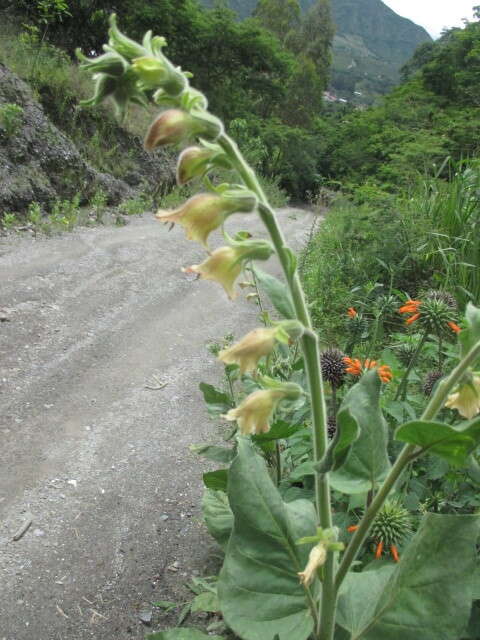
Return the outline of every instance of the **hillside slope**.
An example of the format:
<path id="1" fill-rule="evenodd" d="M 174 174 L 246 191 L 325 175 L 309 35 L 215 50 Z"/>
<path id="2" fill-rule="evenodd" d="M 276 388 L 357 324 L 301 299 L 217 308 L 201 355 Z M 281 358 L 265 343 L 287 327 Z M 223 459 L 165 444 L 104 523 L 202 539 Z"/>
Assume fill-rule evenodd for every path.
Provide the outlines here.
<path id="1" fill-rule="evenodd" d="M 431 41 L 431 37 L 425 30 L 408 19 L 401 17 L 379 0 L 331 0 L 333 22 L 336 26 L 336 33 L 333 44 L 332 88 L 346 97 L 352 97 L 355 91 L 362 93 L 364 98 L 386 92 L 399 81 L 399 68 L 409 59 L 420 44 Z M 230 7 L 238 13 L 241 18 L 245 18 L 252 14 L 257 4 L 257 0 L 229 0 Z M 299 0 L 303 11 L 307 10 L 316 0 Z M 213 6 L 215 0 L 202 0 L 206 6 Z"/>

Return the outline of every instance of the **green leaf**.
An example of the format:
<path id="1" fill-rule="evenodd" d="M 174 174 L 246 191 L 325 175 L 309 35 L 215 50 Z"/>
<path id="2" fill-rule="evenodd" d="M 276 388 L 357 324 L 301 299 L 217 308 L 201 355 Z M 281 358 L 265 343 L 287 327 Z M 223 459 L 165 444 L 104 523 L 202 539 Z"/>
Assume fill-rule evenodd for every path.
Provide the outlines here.
<path id="1" fill-rule="evenodd" d="M 191 612 L 193 613 L 202 611 L 214 613 L 220 610 L 219 602 L 216 593 L 209 591 L 201 593 L 195 597 L 192 603 L 191 608 Z"/>
<path id="2" fill-rule="evenodd" d="M 230 468 L 229 498 L 234 517 L 234 527 L 227 548 L 225 560 L 218 582 L 218 592 L 222 613 L 228 626 L 244 640 L 270 640 L 278 634 L 279 640 L 306 640 L 313 628 L 313 621 L 307 605 L 304 589 L 300 586 L 297 574 L 306 564 L 310 549 L 309 545 L 298 546 L 295 541 L 316 532 L 316 519 L 313 505 L 305 500 L 300 500 L 286 504 L 282 500 L 268 473 L 264 460 L 256 453 L 253 444 L 246 438 L 239 438 L 238 455 Z"/>
<path id="3" fill-rule="evenodd" d="M 282 421 L 278 421 L 273 424 L 268 432 L 263 434 L 259 434 L 252 437 L 253 441 L 257 443 L 276 440 L 281 439 L 286 439 L 292 436 L 301 428 L 297 425 L 292 425 L 286 422 Z"/>
<path id="4" fill-rule="evenodd" d="M 459 340 L 461 347 L 461 357 L 465 356 L 480 340 L 480 309 L 476 307 L 471 303 L 468 303 L 466 310 L 465 317 L 467 324 L 467 328 L 461 331 L 459 335 Z"/>
<path id="5" fill-rule="evenodd" d="M 227 492 L 228 474 L 228 469 L 222 469 L 215 471 L 211 472 L 207 472 L 203 474 L 203 481 L 206 488 L 214 490 Z"/>
<path id="6" fill-rule="evenodd" d="M 199 386 L 204 398 L 209 414 L 214 417 L 227 412 L 233 406 L 230 397 L 226 394 L 218 390 L 212 385 L 202 382 Z"/>
<path id="7" fill-rule="evenodd" d="M 233 515 L 229 504 L 227 494 L 223 491 L 216 491 L 207 489 L 204 493 L 202 500 L 202 512 L 208 531 L 224 550 L 226 546 L 233 526 Z"/>
<path id="8" fill-rule="evenodd" d="M 350 573 L 342 586 L 339 601 L 337 622 L 351 634 L 351 640 L 419 640 L 459 640 L 469 620 L 473 591 L 472 568 L 476 561 L 476 543 L 480 530 L 480 516 L 460 515 L 439 515 L 430 513 L 425 516 L 418 531 L 408 546 L 398 565 L 386 566 L 360 573 Z"/>
<path id="9" fill-rule="evenodd" d="M 337 430 L 324 458 L 318 467 L 323 474 L 337 469 L 342 466 L 346 459 L 350 450 L 351 444 L 359 437 L 359 427 L 356 420 L 348 407 L 341 408 L 337 414 Z"/>
<path id="10" fill-rule="evenodd" d="M 215 635 L 208 635 L 194 628 L 174 628 L 169 630 L 159 632 L 146 636 L 147 640 L 225 640 L 221 636 Z"/>
<path id="11" fill-rule="evenodd" d="M 359 437 L 351 443 L 350 450 L 342 466 L 330 474 L 330 481 L 333 488 L 344 493 L 350 494 L 367 492 L 383 480 L 387 474 L 390 467 L 387 451 L 388 437 L 387 425 L 379 407 L 379 397 L 381 384 L 377 371 L 369 371 L 363 375 L 360 381 L 349 390 L 344 399 L 340 408 L 340 413 L 347 410 L 360 429 Z M 344 451 L 340 450 L 339 455 L 339 463 L 344 459 Z M 347 438 L 347 442 L 353 435 L 353 428 Z"/>
<path id="12" fill-rule="evenodd" d="M 235 455 L 235 450 L 231 448 L 222 447 L 214 445 L 191 445 L 190 450 L 194 453 L 213 461 L 225 464 L 227 464 L 231 462 Z"/>
<path id="13" fill-rule="evenodd" d="M 460 466 L 466 464 L 467 459 L 480 442 L 480 417 L 476 419 L 453 426 L 439 422 L 413 421 L 400 426 L 395 433 L 395 439 L 407 443 L 416 445 L 447 460 L 451 465 Z"/>
<path id="14" fill-rule="evenodd" d="M 288 289 L 286 285 L 273 276 L 254 266 L 250 267 L 256 278 L 261 289 L 266 293 L 275 309 L 284 317 L 288 319 L 295 319 L 295 314 L 294 309 Z"/>

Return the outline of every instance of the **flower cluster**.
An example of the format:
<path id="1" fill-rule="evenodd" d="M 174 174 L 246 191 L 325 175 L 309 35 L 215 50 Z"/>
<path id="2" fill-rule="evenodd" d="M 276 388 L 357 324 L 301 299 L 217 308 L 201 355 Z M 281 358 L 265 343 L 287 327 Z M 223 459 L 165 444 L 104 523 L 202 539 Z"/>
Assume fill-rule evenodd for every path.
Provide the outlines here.
<path id="1" fill-rule="evenodd" d="M 378 365 L 377 361 L 369 359 L 367 359 L 363 362 L 359 359 L 354 359 L 347 357 L 343 359 L 346 366 L 346 373 L 356 376 L 360 376 L 365 370 L 376 369 L 380 379 L 384 383 L 389 383 L 393 378 L 392 371 L 388 365 Z"/>
<path id="2" fill-rule="evenodd" d="M 410 299 L 399 309 L 399 313 L 408 315 L 404 323 L 409 326 L 418 321 L 425 329 L 439 334 L 446 328 L 457 334 L 462 330 L 454 321 L 454 309 L 447 299 L 438 295 L 441 292 L 431 292 L 424 300 L 416 300 Z"/>

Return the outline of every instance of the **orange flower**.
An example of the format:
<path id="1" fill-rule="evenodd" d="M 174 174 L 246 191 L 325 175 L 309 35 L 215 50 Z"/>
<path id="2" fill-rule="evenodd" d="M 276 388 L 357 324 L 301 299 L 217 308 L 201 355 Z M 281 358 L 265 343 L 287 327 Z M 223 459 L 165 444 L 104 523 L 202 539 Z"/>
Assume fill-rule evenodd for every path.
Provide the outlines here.
<path id="1" fill-rule="evenodd" d="M 461 329 L 457 324 L 452 321 L 448 321 L 447 324 L 452 331 L 457 334 L 460 333 Z"/>
<path id="2" fill-rule="evenodd" d="M 397 548 L 395 545 L 391 545 L 390 550 L 393 558 L 396 563 L 400 562 L 399 561 L 399 556 Z"/>
<path id="3" fill-rule="evenodd" d="M 399 312 L 402 313 L 416 313 L 422 302 L 417 300 L 409 300 L 406 304 L 401 307 L 400 306 Z"/>
<path id="4" fill-rule="evenodd" d="M 378 374 L 380 378 L 381 382 L 388 383 L 393 379 L 393 375 L 389 366 L 387 365 L 383 365 L 379 367 L 378 368 Z"/>
<path id="5" fill-rule="evenodd" d="M 359 525 L 352 525 L 348 527 L 347 530 L 349 533 L 353 533 L 354 532 L 358 529 Z"/>
<path id="6" fill-rule="evenodd" d="M 347 315 L 349 318 L 353 318 L 357 316 L 358 314 L 354 307 L 350 307 L 347 311 Z"/>
<path id="7" fill-rule="evenodd" d="M 406 325 L 410 325 L 417 320 L 420 316 L 420 314 L 419 313 L 415 313 L 415 314 L 409 317 L 405 322 Z"/>
<path id="8" fill-rule="evenodd" d="M 356 376 L 361 375 L 362 371 L 362 365 L 360 360 L 358 359 L 353 359 L 346 357 L 342 359 L 347 366 L 346 371 L 346 372 Z"/>
<path id="9" fill-rule="evenodd" d="M 363 370 L 374 369 L 376 368 L 380 379 L 383 383 L 388 383 L 393 379 L 393 375 L 389 366 L 385 365 L 378 366 L 377 361 L 368 359 L 366 359 L 363 365 L 359 359 L 354 359 L 346 357 L 342 359 L 346 365 L 346 373 L 350 373 L 352 375 L 358 376 L 362 374 Z"/>
<path id="10" fill-rule="evenodd" d="M 384 545 L 383 541 L 380 541 L 377 545 L 375 553 L 375 558 L 378 559 L 381 557 L 383 551 L 383 547 Z"/>

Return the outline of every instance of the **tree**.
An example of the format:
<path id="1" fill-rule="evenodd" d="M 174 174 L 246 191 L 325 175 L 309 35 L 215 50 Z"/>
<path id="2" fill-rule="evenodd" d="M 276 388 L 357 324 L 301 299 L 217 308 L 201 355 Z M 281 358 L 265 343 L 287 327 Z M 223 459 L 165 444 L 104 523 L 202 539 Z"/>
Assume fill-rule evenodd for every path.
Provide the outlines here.
<path id="1" fill-rule="evenodd" d="M 285 43 L 287 37 L 292 30 L 298 29 L 300 22 L 301 10 L 298 0 L 259 0 L 253 15 L 257 18 L 264 27 L 276 35 L 282 43 Z"/>

